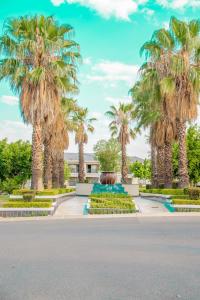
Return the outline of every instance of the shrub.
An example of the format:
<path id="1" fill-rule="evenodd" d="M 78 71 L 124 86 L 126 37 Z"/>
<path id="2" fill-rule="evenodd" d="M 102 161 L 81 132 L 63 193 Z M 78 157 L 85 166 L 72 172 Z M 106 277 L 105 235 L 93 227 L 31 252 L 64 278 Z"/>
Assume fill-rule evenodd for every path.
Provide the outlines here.
<path id="1" fill-rule="evenodd" d="M 33 202 L 45 202 L 52 203 L 53 201 L 53 199 L 40 198 L 38 199 L 39 198 L 35 198 Z M 24 199 L 18 198 L 13 198 L 8 200 L 11 202 L 24 202 Z"/>
<path id="2" fill-rule="evenodd" d="M 183 189 L 151 189 L 145 190 L 147 189 L 142 189 L 139 191 L 146 193 L 162 194 L 163 195 L 183 195 L 184 193 Z"/>
<path id="3" fill-rule="evenodd" d="M 25 193 L 29 193 L 32 191 L 29 189 L 16 189 L 12 191 L 12 194 L 15 195 L 23 195 Z"/>
<path id="4" fill-rule="evenodd" d="M 19 188 L 20 186 L 20 185 L 17 179 L 13 178 L 9 178 L 5 180 L 1 183 L 1 189 L 3 192 L 7 192 L 7 193 L 11 194 L 13 190 Z"/>
<path id="5" fill-rule="evenodd" d="M 189 198 L 192 199 L 197 199 L 195 200 L 200 199 L 200 188 L 189 188 L 188 190 Z"/>
<path id="6" fill-rule="evenodd" d="M 29 202 L 34 200 L 35 198 L 35 193 L 24 193 L 23 196 L 23 200 Z"/>
<path id="7" fill-rule="evenodd" d="M 178 205 L 200 205 L 200 200 L 196 200 L 182 199 L 173 199 L 172 202 L 173 204 Z"/>
<path id="8" fill-rule="evenodd" d="M 132 196 L 126 194 L 108 193 L 101 193 L 97 194 L 91 194 L 90 197 L 93 198 L 113 198 L 111 199 L 117 198 L 124 199 L 124 198 L 128 199 L 132 199 Z"/>
<path id="9" fill-rule="evenodd" d="M 31 202 L 23 201 L 19 201 L 13 202 L 15 201 L 10 201 L 3 204 L 4 209 L 5 208 L 49 208 L 51 207 L 51 203 L 47 202 Z"/>
<path id="10" fill-rule="evenodd" d="M 37 190 L 36 195 L 41 196 L 53 196 L 65 193 L 73 192 L 76 189 L 72 188 L 59 188 L 61 189 L 57 188 L 59 189 L 46 189 L 42 191 L 38 191 Z M 23 195 L 27 193 L 33 193 L 31 192 L 35 193 L 35 191 L 28 189 L 18 189 L 13 191 L 13 195 Z"/>
<path id="11" fill-rule="evenodd" d="M 101 194 L 92 194 L 90 197 L 91 200 L 89 212 L 91 214 L 104 214 L 123 213 L 131 213 L 135 212 L 135 205 L 130 195 L 118 194 L 108 194 L 105 193 Z"/>
<path id="12" fill-rule="evenodd" d="M 188 195 L 174 195 L 173 194 L 172 199 L 188 199 L 189 198 Z"/>
<path id="13" fill-rule="evenodd" d="M 184 207 L 176 207 L 175 210 L 177 212 L 200 212 L 200 208 L 194 208 L 196 207 L 192 208 L 187 208 L 183 206 Z"/>

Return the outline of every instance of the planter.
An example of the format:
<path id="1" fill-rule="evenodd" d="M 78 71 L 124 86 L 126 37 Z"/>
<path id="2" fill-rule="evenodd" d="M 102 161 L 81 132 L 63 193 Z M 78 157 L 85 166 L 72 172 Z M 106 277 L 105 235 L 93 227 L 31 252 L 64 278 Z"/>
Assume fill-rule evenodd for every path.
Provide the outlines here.
<path id="1" fill-rule="evenodd" d="M 102 172 L 100 178 L 101 185 L 102 184 L 106 185 L 107 184 L 114 185 L 116 183 L 117 177 L 116 173 L 114 172 Z"/>

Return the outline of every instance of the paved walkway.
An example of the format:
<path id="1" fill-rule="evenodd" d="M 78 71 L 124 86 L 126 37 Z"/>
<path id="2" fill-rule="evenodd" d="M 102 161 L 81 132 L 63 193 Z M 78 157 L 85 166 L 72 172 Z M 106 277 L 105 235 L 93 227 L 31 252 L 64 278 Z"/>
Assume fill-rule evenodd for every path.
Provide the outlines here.
<path id="1" fill-rule="evenodd" d="M 139 197 L 135 197 L 134 199 L 137 206 L 139 210 L 142 214 L 157 214 L 165 212 L 165 213 L 169 212 L 163 204 L 159 202 L 150 200 L 143 198 Z"/>
<path id="2" fill-rule="evenodd" d="M 87 197 L 85 197 L 75 196 L 71 198 L 62 203 L 55 212 L 54 217 L 58 217 L 83 216 L 83 206 L 87 201 Z M 168 211 L 163 204 L 156 201 L 154 201 L 139 197 L 134 197 L 135 202 L 138 208 L 140 213 L 144 214 L 155 215 L 153 214 L 169 213 Z"/>
<path id="3" fill-rule="evenodd" d="M 59 206 L 54 215 L 56 217 L 77 216 L 79 216 L 83 215 L 83 204 L 87 202 L 87 197 L 82 197 L 76 196 L 74 197 L 69 199 L 64 202 Z"/>

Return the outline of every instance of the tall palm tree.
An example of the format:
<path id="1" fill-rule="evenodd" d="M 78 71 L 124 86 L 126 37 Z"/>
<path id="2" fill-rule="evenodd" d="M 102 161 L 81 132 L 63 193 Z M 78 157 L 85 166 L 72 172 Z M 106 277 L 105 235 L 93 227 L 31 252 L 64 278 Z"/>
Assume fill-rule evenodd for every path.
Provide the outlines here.
<path id="1" fill-rule="evenodd" d="M 88 132 L 93 133 L 94 131 L 93 122 L 96 121 L 96 118 L 89 118 L 88 116 L 89 112 L 87 108 L 83 109 L 84 108 L 80 108 L 79 110 L 75 112 L 72 119 L 75 133 L 75 143 L 78 144 L 79 152 L 79 183 L 83 183 L 85 178 L 84 163 L 84 144 L 87 144 L 88 140 Z"/>
<path id="2" fill-rule="evenodd" d="M 53 17 L 36 16 L 34 17 L 22 17 L 18 19 L 11 19 L 6 22 L 4 28 L 4 34 L 0 40 L 0 49 L 3 56 L 0 65 L 0 79 L 4 78 L 8 79 L 13 90 L 20 95 L 20 103 L 22 115 L 25 122 L 33 125 L 32 146 L 32 188 L 39 190 L 43 188 L 43 127 L 50 125 L 54 120 L 56 114 L 59 114 L 60 109 L 61 97 L 67 90 L 69 78 L 76 80 L 76 68 L 75 61 L 79 56 L 77 43 L 68 38 L 73 31 L 73 27 L 66 25 L 58 25 Z"/>
<path id="3" fill-rule="evenodd" d="M 152 40 L 143 45 L 142 50 L 146 52 L 147 63 L 155 68 L 159 78 L 162 94 L 165 100 L 165 107 L 168 114 L 168 118 L 173 122 L 176 121 L 177 125 L 177 133 L 179 144 L 179 187 L 188 187 L 189 181 L 187 166 L 187 161 L 185 137 L 186 122 L 196 118 L 197 116 L 197 106 L 199 95 L 200 86 L 199 71 L 199 40 L 200 22 L 195 20 L 188 22 L 180 21 L 173 17 L 170 22 L 170 26 L 169 30 L 162 29 L 155 32 L 152 37 Z"/>
<path id="4" fill-rule="evenodd" d="M 110 117 L 113 121 L 111 122 L 109 126 L 111 131 L 112 137 L 118 137 L 118 140 L 121 145 L 121 172 L 122 182 L 124 183 L 128 183 L 128 174 L 127 155 L 126 150 L 127 144 L 129 144 L 131 139 L 135 139 L 136 133 L 131 127 L 132 123 L 136 116 L 134 107 L 132 103 L 127 104 L 121 103 L 120 102 L 118 107 L 112 106 L 111 106 L 109 111 L 106 112 L 106 115 Z"/>
<path id="5" fill-rule="evenodd" d="M 169 119 L 168 114 L 166 100 L 163 96 L 159 78 L 156 70 L 152 69 L 152 66 L 146 65 L 141 68 L 141 78 L 130 91 L 135 105 L 138 124 L 138 128 L 145 127 L 143 128 L 150 127 L 150 141 L 151 147 L 152 173 L 152 185 L 156 187 L 159 186 L 171 187 L 173 178 L 172 173 L 172 144 L 176 137 L 175 124 Z"/>

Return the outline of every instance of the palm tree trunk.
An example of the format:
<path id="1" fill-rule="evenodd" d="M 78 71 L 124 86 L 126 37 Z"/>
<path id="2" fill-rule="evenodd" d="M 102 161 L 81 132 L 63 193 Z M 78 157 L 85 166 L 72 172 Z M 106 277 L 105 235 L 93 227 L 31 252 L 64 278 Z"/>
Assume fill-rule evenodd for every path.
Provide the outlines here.
<path id="1" fill-rule="evenodd" d="M 151 183 L 152 187 L 156 188 L 158 187 L 157 176 L 157 167 L 156 152 L 156 148 L 152 143 L 151 148 L 151 169 L 152 167 L 151 174 Z"/>
<path id="2" fill-rule="evenodd" d="M 65 181 L 64 176 L 64 151 L 61 151 L 60 155 L 59 164 L 59 184 L 62 189 L 64 186 Z"/>
<path id="3" fill-rule="evenodd" d="M 59 160 L 57 155 L 53 157 L 52 170 L 52 182 L 53 188 L 59 188 Z"/>
<path id="4" fill-rule="evenodd" d="M 165 155 L 164 146 L 160 146 L 159 148 L 158 146 L 157 153 L 157 164 L 158 180 L 158 187 L 164 187 L 165 175 Z"/>
<path id="5" fill-rule="evenodd" d="M 177 120 L 177 128 L 179 147 L 179 171 L 178 169 L 179 177 L 179 188 L 185 188 L 189 186 L 188 164 L 187 157 L 186 137 L 186 126 L 185 122 L 182 122 Z"/>
<path id="6" fill-rule="evenodd" d="M 50 145 L 46 140 L 44 143 L 44 187 L 47 189 L 51 189 L 52 187 L 52 160 L 51 149 Z"/>
<path id="7" fill-rule="evenodd" d="M 31 189 L 38 190 L 43 190 L 43 151 L 42 134 L 42 130 L 41 126 L 39 122 L 35 121 L 33 125 L 32 144 L 32 172 Z"/>
<path id="8" fill-rule="evenodd" d="M 172 157 L 172 144 L 167 142 L 165 144 L 165 188 L 172 188 L 173 178 L 173 174 Z"/>
<path id="9" fill-rule="evenodd" d="M 81 141 L 79 144 L 79 181 L 80 183 L 84 183 L 85 176 L 84 165 L 84 145 Z"/>
<path id="10" fill-rule="evenodd" d="M 123 142 L 121 146 L 122 154 L 122 161 L 121 176 L 122 178 L 121 179 L 122 183 L 128 183 L 128 172 L 127 161 L 126 148 L 126 144 L 124 143 Z"/>

